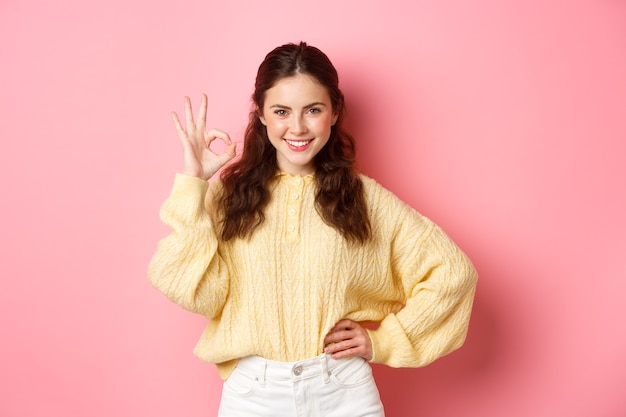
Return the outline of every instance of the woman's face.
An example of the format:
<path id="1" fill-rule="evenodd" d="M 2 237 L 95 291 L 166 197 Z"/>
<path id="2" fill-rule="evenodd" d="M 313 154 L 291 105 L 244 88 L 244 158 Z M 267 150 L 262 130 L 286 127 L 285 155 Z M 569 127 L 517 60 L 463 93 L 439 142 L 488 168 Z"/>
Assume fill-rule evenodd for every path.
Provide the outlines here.
<path id="1" fill-rule="evenodd" d="M 337 120 L 337 115 L 333 110 L 327 89 L 309 75 L 299 74 L 280 80 L 265 93 L 265 101 L 260 120 L 266 126 L 269 140 L 276 149 L 278 168 L 283 172 L 293 175 L 306 175 L 315 172 L 314 158 L 329 140 L 331 128 Z"/>

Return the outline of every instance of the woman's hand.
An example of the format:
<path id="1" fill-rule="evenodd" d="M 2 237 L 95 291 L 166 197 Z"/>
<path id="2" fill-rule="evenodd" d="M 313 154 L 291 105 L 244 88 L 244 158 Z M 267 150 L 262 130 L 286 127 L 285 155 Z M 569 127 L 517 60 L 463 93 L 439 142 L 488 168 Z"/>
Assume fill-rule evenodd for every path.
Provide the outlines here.
<path id="1" fill-rule="evenodd" d="M 216 129 L 206 131 L 207 96 L 203 93 L 197 122 L 194 121 L 191 103 L 189 97 L 185 97 L 185 106 L 186 126 L 184 129 L 175 111 L 171 114 L 183 148 L 184 170 L 184 174 L 197 177 L 206 180 L 210 178 L 221 168 L 236 155 L 236 144 L 232 142 L 228 134 Z M 214 153 L 210 148 L 210 143 L 216 139 L 220 139 L 228 146 L 225 152 L 220 154 Z"/>
<path id="2" fill-rule="evenodd" d="M 343 319 L 338 322 L 330 331 L 324 340 L 324 352 L 332 355 L 333 359 L 347 358 L 345 357 L 359 356 L 370 362 L 373 356 L 373 352 L 371 340 L 365 328 L 358 323 L 348 319 Z"/>

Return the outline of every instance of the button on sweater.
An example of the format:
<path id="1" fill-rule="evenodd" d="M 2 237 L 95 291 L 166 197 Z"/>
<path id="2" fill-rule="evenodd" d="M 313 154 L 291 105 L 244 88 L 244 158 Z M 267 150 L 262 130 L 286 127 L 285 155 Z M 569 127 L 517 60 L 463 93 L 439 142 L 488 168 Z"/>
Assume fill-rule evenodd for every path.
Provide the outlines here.
<path id="1" fill-rule="evenodd" d="M 207 317 L 209 321 L 194 351 L 199 358 L 216 364 L 223 379 L 228 378 L 239 357 L 258 355 L 275 361 L 297 361 L 317 356 L 323 352 L 323 339 L 335 323 L 342 319 L 380 322 L 378 327 L 368 331 L 372 341 L 374 362 L 396 367 L 421 367 L 461 346 L 466 336 L 477 278 L 476 272 L 468 258 L 440 228 L 371 179 L 362 175 L 366 202 L 372 228 L 372 237 L 364 245 L 347 242 L 338 231 L 324 222 L 315 209 L 315 182 L 313 176 L 295 177 L 285 174 L 277 175 L 271 189 L 271 198 L 265 210 L 265 220 L 248 239 L 220 240 L 216 194 L 221 190 L 221 181 L 208 182 L 178 173 L 170 195 L 161 208 L 161 220 L 172 228 L 172 232 L 160 241 L 149 266 L 148 275 L 153 285 L 170 299 L 184 308 Z"/>

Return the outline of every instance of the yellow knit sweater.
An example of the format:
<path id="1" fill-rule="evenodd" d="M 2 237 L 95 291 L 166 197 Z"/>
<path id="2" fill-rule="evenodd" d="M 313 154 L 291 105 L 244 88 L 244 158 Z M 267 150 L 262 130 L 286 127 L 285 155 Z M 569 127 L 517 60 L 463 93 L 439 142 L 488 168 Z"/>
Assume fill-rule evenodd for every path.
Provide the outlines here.
<path id="1" fill-rule="evenodd" d="M 417 367 L 425 365 L 461 346 L 467 331 L 477 276 L 472 264 L 456 245 L 432 222 L 405 204 L 370 178 L 362 176 L 372 229 L 372 238 L 364 245 L 350 244 L 334 229 L 323 222 L 314 207 L 315 184 L 312 176 L 298 177 L 280 174 L 274 183 L 264 222 L 249 239 L 218 240 L 216 233 L 215 193 L 221 185 L 220 181 L 208 182 L 178 173 L 171 194 L 161 208 L 161 220 L 173 229 L 172 233 L 160 241 L 149 267 L 148 274 L 152 284 L 178 305 L 211 319 L 194 350 L 200 359 L 215 363 L 222 378 L 227 378 L 239 358 L 249 355 L 258 355 L 272 360 L 296 361 L 322 354 L 324 337 L 339 319 L 381 322 L 377 330 L 368 330 L 374 350 L 373 362 L 386 364 L 393 367 Z"/>

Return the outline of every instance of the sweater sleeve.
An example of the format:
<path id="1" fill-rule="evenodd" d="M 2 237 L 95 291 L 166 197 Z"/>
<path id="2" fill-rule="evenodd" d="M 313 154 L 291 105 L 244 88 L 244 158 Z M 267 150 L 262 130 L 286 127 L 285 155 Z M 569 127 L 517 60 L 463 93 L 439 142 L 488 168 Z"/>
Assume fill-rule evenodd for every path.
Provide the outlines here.
<path id="1" fill-rule="evenodd" d="M 200 179 L 178 174 L 175 179 L 171 194 L 162 206 L 160 212 L 161 220 L 172 228 L 172 232 L 160 241 L 149 265 L 148 276 L 152 285 L 162 292 L 171 300 L 187 310 L 212 318 L 221 312 L 229 287 L 227 268 L 218 253 L 218 241 L 212 220 L 205 205 L 205 198 L 207 204 L 211 204 L 211 194 L 209 190 L 209 183 Z"/>
<path id="2" fill-rule="evenodd" d="M 368 330 L 374 351 L 372 362 L 386 364 L 393 367 L 417 367 L 424 366 L 460 347 L 465 340 L 474 296 L 477 274 L 469 259 L 439 227 L 397 199 L 393 205 L 397 220 L 391 238 L 390 255 L 392 278 L 404 291 L 404 307 L 394 314 L 387 315 L 376 330 Z"/>

